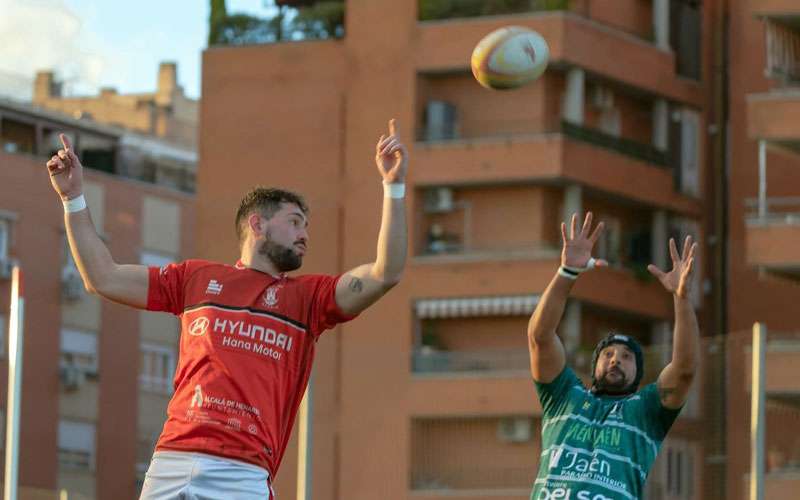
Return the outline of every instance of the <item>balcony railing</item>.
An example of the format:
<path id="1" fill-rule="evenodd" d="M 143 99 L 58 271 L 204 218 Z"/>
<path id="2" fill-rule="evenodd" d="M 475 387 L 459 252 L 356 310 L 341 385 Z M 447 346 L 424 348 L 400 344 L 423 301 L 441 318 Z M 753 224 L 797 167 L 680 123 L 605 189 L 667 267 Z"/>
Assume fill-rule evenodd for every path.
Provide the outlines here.
<path id="1" fill-rule="evenodd" d="M 526 349 L 516 349 L 469 351 L 444 351 L 422 348 L 412 352 L 412 371 L 417 374 L 460 373 L 516 372 L 526 372 L 529 367 L 529 355 Z"/>
<path id="2" fill-rule="evenodd" d="M 747 222 L 756 225 L 774 224 L 791 225 L 800 225 L 800 197 L 768 197 L 760 199 L 754 198 L 749 198 L 745 200 Z"/>
<path id="3" fill-rule="evenodd" d="M 766 57 L 767 61 L 766 72 L 769 77 L 778 79 L 785 83 L 800 83 L 800 32 L 774 21 L 766 21 Z"/>
<path id="4" fill-rule="evenodd" d="M 563 121 L 561 125 L 562 133 L 568 137 L 585 142 L 629 156 L 650 163 L 667 168 L 670 164 L 668 153 L 657 148 L 651 145 L 608 134 L 597 129 L 586 127 L 566 121 Z"/>
<path id="5" fill-rule="evenodd" d="M 491 468 L 461 468 L 457 471 L 412 471 L 412 490 L 510 490 L 523 489 L 528 490 L 532 486 L 535 474 L 535 469 L 528 467 L 497 467 Z"/>

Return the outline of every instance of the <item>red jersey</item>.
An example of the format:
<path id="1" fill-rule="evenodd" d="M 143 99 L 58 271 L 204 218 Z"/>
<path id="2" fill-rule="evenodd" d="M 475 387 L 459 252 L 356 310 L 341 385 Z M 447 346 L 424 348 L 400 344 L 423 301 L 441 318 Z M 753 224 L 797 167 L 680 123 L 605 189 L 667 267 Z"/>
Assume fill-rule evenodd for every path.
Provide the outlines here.
<path id="1" fill-rule="evenodd" d="M 190 260 L 177 264 L 149 268 L 147 310 L 171 312 L 181 318 L 179 358 L 174 380 L 174 394 L 168 406 L 166 422 L 156 446 L 157 450 L 197 451 L 245 461 L 266 468 L 273 478 L 280 464 L 310 375 L 316 342 L 323 331 L 353 318 L 342 313 L 335 301 L 335 290 L 338 277 L 319 275 L 292 277 L 277 277 L 241 266 L 234 267 L 200 260 Z"/>

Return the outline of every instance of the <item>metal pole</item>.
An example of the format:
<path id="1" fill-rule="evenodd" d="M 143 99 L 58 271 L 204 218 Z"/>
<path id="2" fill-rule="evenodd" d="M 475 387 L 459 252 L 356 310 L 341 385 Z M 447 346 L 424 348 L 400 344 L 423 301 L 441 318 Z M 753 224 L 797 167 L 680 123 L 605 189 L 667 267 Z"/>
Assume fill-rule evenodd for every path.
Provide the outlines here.
<path id="1" fill-rule="evenodd" d="M 24 304 L 23 287 L 23 275 L 19 266 L 14 266 L 12 273 L 12 290 L 10 312 L 9 335 L 9 365 L 7 411 L 5 473 L 4 500 L 17 500 L 19 439 L 19 429 L 22 369 Z"/>
<path id="2" fill-rule="evenodd" d="M 755 323 L 753 329 L 752 363 L 751 414 L 751 455 L 750 478 L 750 500 L 764 500 L 764 487 L 763 483 L 764 469 L 765 406 L 764 382 L 765 378 L 765 351 L 767 330 L 766 325 Z"/>
<path id="3" fill-rule="evenodd" d="M 299 409 L 298 452 L 297 489 L 296 500 L 311 500 L 312 496 L 311 487 L 312 441 L 312 410 L 313 392 L 312 388 L 313 376 L 308 385 Z"/>

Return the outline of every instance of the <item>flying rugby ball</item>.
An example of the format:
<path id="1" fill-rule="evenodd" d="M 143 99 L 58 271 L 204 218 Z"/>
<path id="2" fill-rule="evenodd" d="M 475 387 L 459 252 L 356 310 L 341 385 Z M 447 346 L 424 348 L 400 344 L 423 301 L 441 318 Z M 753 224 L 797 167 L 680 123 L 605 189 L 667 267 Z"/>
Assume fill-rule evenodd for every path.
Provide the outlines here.
<path id="1" fill-rule="evenodd" d="M 484 87 L 497 90 L 506 90 L 520 87 L 537 79 L 546 69 L 549 58 L 549 48 L 545 40 L 539 33 L 524 27 L 511 26 L 498 29 L 485 36 L 476 46 L 471 56 L 471 66 L 474 77 Z"/>

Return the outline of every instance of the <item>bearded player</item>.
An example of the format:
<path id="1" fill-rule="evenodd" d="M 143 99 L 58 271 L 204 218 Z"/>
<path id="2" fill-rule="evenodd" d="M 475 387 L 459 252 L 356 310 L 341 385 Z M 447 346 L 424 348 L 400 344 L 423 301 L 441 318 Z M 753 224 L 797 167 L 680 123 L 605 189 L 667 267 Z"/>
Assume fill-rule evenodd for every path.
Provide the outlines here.
<path id="1" fill-rule="evenodd" d="M 591 500 L 633 500 L 642 498 L 646 479 L 663 441 L 686 400 L 696 371 L 699 349 L 698 325 L 689 297 L 696 245 L 687 237 L 680 255 L 673 239 L 668 242 L 673 269 L 666 273 L 652 264 L 647 268 L 673 296 L 675 316 L 672 360 L 660 373 L 657 381 L 637 391 L 643 374 L 643 355 L 640 345 L 630 336 L 612 333 L 602 340 L 595 349 L 592 364 L 592 385 L 588 390 L 565 362 L 565 351 L 556 331 L 570 292 L 580 274 L 596 266 L 608 266 L 606 261 L 592 259 L 591 251 L 603 228 L 602 222 L 592 231 L 592 214 L 588 212 L 581 229 L 577 231 L 577 216 L 572 216 L 569 238 L 564 223 L 561 227 L 563 246 L 560 268 L 548 286 L 531 318 L 528 329 L 531 369 L 543 411 L 540 465 L 531 496 L 531 500 L 558 499 Z"/>
<path id="2" fill-rule="evenodd" d="M 279 189 L 256 188 L 244 196 L 236 215 L 235 226 L 241 253 L 235 266 L 199 260 L 189 260 L 160 268 L 117 264 L 96 232 L 82 193 L 82 165 L 67 137 L 60 136 L 64 147 L 46 163 L 53 186 L 63 201 L 69 245 L 87 290 L 118 303 L 141 309 L 170 312 L 180 317 L 181 327 L 179 360 L 174 379 L 174 394 L 168 406 L 167 418 L 144 482 L 141 498 L 149 500 L 226 498 L 237 499 L 273 499 L 272 484 L 291 433 L 295 417 L 308 382 L 317 340 L 324 331 L 355 317 L 398 283 L 405 265 L 407 246 L 404 192 L 409 155 L 390 120 L 388 136 L 379 137 L 375 157 L 385 192 L 376 260 L 338 276 L 316 275 L 289 276 L 285 273 L 299 269 L 308 246 L 308 208 L 300 195 Z"/>

